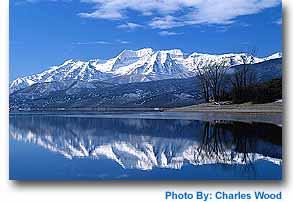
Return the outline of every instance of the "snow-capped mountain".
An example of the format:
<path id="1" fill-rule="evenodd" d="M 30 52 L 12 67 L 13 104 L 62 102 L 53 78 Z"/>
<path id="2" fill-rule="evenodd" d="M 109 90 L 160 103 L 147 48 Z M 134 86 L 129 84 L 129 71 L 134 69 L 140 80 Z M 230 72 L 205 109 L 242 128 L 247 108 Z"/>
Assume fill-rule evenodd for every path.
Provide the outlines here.
<path id="1" fill-rule="evenodd" d="M 38 83 L 61 81 L 70 81 L 74 80 L 85 81 L 103 81 L 113 83 L 126 83 L 152 81 L 165 79 L 186 78 L 195 76 L 198 68 L 214 63 L 220 63 L 229 66 L 233 66 L 245 63 L 257 63 L 282 57 L 280 53 L 264 58 L 258 58 L 244 53 L 234 54 L 213 55 L 198 53 L 193 53 L 189 55 L 184 54 L 181 50 L 177 49 L 156 51 L 150 48 L 145 48 L 136 51 L 130 50 L 125 50 L 123 51 L 115 57 L 108 60 L 100 60 L 98 59 L 86 61 L 67 60 L 61 65 L 51 67 L 47 70 L 37 74 L 18 78 L 10 83 L 10 93 L 14 92 L 32 85 Z"/>

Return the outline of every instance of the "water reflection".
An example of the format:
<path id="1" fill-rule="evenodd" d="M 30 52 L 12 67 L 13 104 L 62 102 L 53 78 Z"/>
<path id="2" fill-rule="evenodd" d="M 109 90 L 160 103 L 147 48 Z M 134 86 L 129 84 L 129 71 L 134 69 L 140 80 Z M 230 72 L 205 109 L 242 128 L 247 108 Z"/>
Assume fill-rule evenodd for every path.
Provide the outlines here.
<path id="1" fill-rule="evenodd" d="M 20 142 L 33 143 L 53 152 L 60 154 L 70 159 L 80 158 L 103 159 L 103 158 L 110 159 L 118 163 L 122 167 L 143 170 L 150 170 L 154 168 L 165 168 L 180 169 L 185 165 L 201 165 L 216 164 L 239 165 L 251 165 L 258 160 L 264 160 L 280 166 L 282 159 L 282 128 L 271 124 L 257 123 L 246 123 L 226 121 L 218 121 L 208 122 L 192 120 L 182 120 L 122 119 L 109 119 L 96 118 L 51 116 L 29 115 L 16 115 L 10 117 L 10 134 L 12 138 Z M 248 166 L 247 169 L 253 169 L 253 166 Z"/>

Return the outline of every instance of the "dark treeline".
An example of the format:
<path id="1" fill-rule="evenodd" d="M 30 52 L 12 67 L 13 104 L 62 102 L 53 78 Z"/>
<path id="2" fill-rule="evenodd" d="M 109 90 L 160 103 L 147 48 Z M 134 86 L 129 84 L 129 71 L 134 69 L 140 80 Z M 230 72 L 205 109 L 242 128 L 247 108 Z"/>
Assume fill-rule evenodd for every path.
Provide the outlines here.
<path id="1" fill-rule="evenodd" d="M 220 64 L 215 64 L 203 67 L 202 69 L 198 69 L 198 77 L 201 85 L 203 98 L 206 102 L 213 101 L 232 101 L 232 103 L 237 104 L 248 102 L 256 103 L 256 104 L 273 102 L 279 99 L 282 99 L 282 78 L 275 78 L 271 80 L 263 82 L 259 82 L 257 79 L 256 73 L 251 64 L 246 62 L 244 57 L 243 60 L 243 64 L 238 68 L 232 68 L 233 72 L 228 73 L 229 68 L 224 63 Z"/>
<path id="2" fill-rule="evenodd" d="M 273 79 L 269 81 L 263 83 L 251 85 L 245 87 L 237 88 L 233 88 L 231 93 L 227 95 L 229 96 L 227 97 L 231 97 L 232 102 L 237 104 L 247 102 L 252 102 L 257 104 L 273 102 L 279 99 L 282 99 L 282 79 L 280 78 L 278 79 Z"/>

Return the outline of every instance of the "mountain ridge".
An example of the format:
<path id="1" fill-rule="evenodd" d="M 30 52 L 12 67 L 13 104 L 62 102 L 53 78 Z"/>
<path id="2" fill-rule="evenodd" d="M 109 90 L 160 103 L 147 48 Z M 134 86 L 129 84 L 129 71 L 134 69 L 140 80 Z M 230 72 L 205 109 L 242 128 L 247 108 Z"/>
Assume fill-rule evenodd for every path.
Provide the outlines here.
<path id="1" fill-rule="evenodd" d="M 144 82 L 140 82 L 124 83 L 120 84 L 101 81 L 89 81 L 91 82 L 77 80 L 57 81 L 51 82 L 37 83 L 25 88 L 14 92 L 10 94 L 10 100 L 9 105 L 11 111 L 26 110 L 41 110 L 61 108 L 67 109 L 88 108 L 94 109 L 101 108 L 161 108 L 180 107 L 198 104 L 204 102 L 199 79 L 196 77 L 189 77 L 178 79 L 168 79 Z M 257 83 L 262 83 L 273 79 L 282 77 L 282 59 L 273 59 L 263 62 L 250 65 L 255 75 Z M 232 71 L 244 67 L 241 65 L 231 67 Z M 225 87 L 229 88 L 228 83 Z"/>
<path id="2" fill-rule="evenodd" d="M 42 72 L 28 76 L 20 77 L 11 82 L 9 88 L 11 93 L 32 85 L 38 83 L 57 81 L 77 80 L 84 81 L 103 81 L 113 83 L 125 83 L 142 82 L 169 79 L 186 78 L 195 76 L 197 68 L 214 63 L 224 62 L 224 65 L 232 67 L 236 65 L 240 65 L 244 63 L 258 63 L 282 57 L 282 53 L 276 53 L 268 57 L 260 58 L 244 53 L 234 53 L 214 55 L 195 52 L 186 56 L 180 49 L 161 50 L 157 51 L 151 48 L 144 48 L 135 51 L 131 50 L 124 50 L 116 56 L 107 60 L 94 59 L 86 61 L 74 60 L 73 59 L 67 60 L 60 65 L 53 66 Z"/>

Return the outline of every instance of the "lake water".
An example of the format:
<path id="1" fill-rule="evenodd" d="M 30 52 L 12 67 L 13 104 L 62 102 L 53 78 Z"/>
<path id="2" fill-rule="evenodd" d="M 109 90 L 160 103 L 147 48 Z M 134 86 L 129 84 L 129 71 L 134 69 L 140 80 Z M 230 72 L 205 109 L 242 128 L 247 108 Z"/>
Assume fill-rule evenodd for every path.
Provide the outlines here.
<path id="1" fill-rule="evenodd" d="M 151 117 L 122 114 L 124 116 L 98 115 L 88 115 L 34 114 L 10 115 L 10 179 L 15 180 L 105 180 L 110 179 L 141 180 L 213 180 L 217 179 L 250 180 L 258 179 L 277 180 L 282 179 L 282 128 L 276 125 L 256 122 L 248 123 L 225 120 L 216 120 L 208 121 L 188 119 L 164 119 L 164 117 L 156 118 L 156 112 Z"/>

